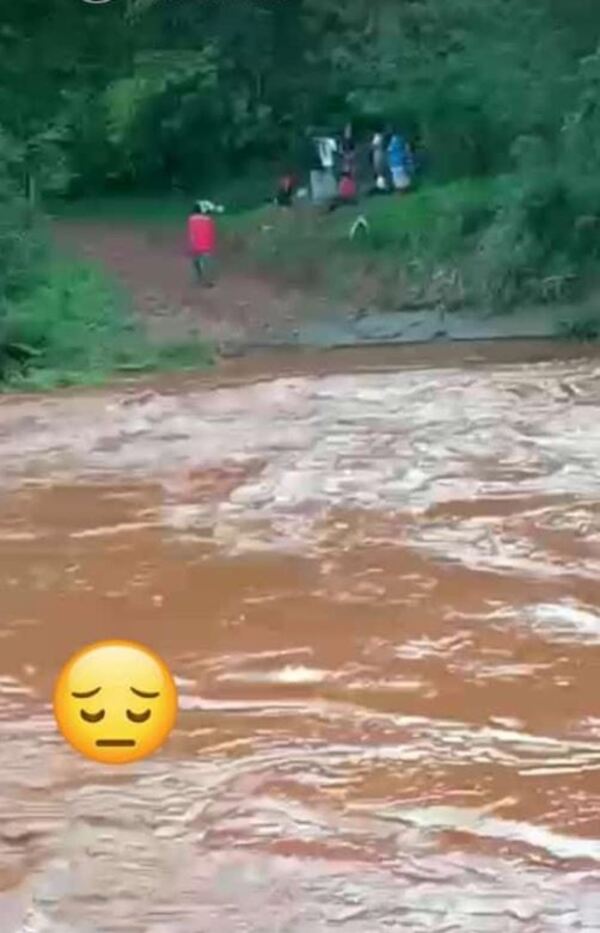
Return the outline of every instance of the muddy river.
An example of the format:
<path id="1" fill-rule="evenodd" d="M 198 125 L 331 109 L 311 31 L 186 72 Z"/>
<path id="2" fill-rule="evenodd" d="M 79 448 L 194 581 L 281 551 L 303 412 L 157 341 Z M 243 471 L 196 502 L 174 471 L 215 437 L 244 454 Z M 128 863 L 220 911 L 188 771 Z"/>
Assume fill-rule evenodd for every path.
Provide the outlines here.
<path id="1" fill-rule="evenodd" d="M 493 349 L 419 357 L 406 352 L 331 357 L 327 366 L 300 357 L 267 369 L 233 363 L 219 380 L 188 380 L 146 388 L 126 384 L 110 392 L 0 401 L 0 930 L 4 933 L 294 933 L 403 931 L 533 933 L 600 929 L 600 358 Z M 161 653 L 175 674 L 180 693 L 178 725 L 162 752 L 139 764 L 111 768 L 80 759 L 57 734 L 51 710 L 52 687 L 61 665 L 77 647 L 105 637 L 135 638 Z"/>

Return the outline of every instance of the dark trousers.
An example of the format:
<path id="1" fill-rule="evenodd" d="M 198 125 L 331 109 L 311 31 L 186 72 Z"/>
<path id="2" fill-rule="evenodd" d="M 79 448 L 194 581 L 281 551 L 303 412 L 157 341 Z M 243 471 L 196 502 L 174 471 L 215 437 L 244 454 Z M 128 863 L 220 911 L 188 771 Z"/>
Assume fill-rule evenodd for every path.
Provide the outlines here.
<path id="1" fill-rule="evenodd" d="M 196 276 L 199 282 L 208 285 L 213 284 L 214 276 L 214 267 L 212 254 L 208 253 L 197 253 L 192 256 L 192 261 Z"/>

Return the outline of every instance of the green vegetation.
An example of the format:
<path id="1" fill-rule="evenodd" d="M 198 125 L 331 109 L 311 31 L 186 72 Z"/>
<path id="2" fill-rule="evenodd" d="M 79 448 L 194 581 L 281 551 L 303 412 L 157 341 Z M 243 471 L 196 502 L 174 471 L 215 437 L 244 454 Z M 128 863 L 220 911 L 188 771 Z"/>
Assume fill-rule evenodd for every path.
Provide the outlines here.
<path id="1" fill-rule="evenodd" d="M 480 233 L 493 216 L 498 183 L 491 179 L 472 179 L 427 186 L 405 198 L 366 198 L 357 209 L 342 209 L 330 214 L 299 203 L 292 212 L 282 211 L 267 203 L 244 211 L 235 200 L 235 190 L 225 185 L 221 191 L 228 212 L 218 219 L 223 248 L 238 269 L 244 266 L 248 272 L 268 275 L 284 284 L 330 296 L 333 301 L 352 302 L 358 293 L 371 303 L 385 310 L 482 302 L 483 297 L 472 254 Z M 113 221 L 141 225 L 146 231 L 155 227 L 180 229 L 190 205 L 185 199 L 156 196 L 106 197 L 55 205 L 59 216 L 74 219 Z M 349 237 L 352 224 L 360 214 L 367 219 L 368 232 L 359 231 L 354 238 Z"/>
<path id="2" fill-rule="evenodd" d="M 6 389 L 43 389 L 80 383 L 97 384 L 114 372 L 193 365 L 206 365 L 211 359 L 210 349 L 203 344 L 151 347 L 138 324 L 128 310 L 126 297 L 98 270 L 91 266 L 69 262 L 55 255 L 40 217 L 18 191 L 11 151 L 5 140 L 0 140 L 0 185 L 0 384 Z"/>
<path id="3" fill-rule="evenodd" d="M 288 213 L 269 207 L 228 219 L 223 227 L 238 250 L 238 259 L 293 285 L 327 294 L 341 302 L 350 302 L 360 295 L 370 304 L 388 310 L 443 306 L 448 308 L 483 301 L 481 282 L 477 272 L 477 245 L 480 232 L 493 217 L 497 194 L 492 180 L 468 180 L 423 188 L 407 197 L 376 197 L 365 200 L 357 209 L 343 208 L 331 214 L 316 212 L 305 206 Z M 359 216 L 367 223 L 352 235 L 352 227 Z"/>
<path id="4" fill-rule="evenodd" d="M 483 305 L 510 308 L 520 303 L 577 301 L 597 290 L 600 260 L 600 8 L 595 0 L 379 0 L 255 0 L 230 4 L 217 0 L 113 0 L 105 5 L 62 0 L 23 0 L 4 6 L 0 36 L 0 376 L 13 382 L 59 372 L 61 381 L 98 376 L 122 365 L 140 365 L 151 356 L 112 289 L 93 270 L 67 267 L 49 255 L 40 214 L 43 204 L 74 214 L 92 209 L 96 216 L 179 223 L 191 196 L 217 196 L 227 203 L 230 215 L 222 223 L 244 259 L 301 284 L 322 283 L 333 297 L 362 293 L 383 307 Z M 308 126 L 340 127 L 349 118 L 363 139 L 375 128 L 395 122 L 411 137 L 423 162 L 420 190 L 404 199 L 374 201 L 365 207 L 370 232 L 349 241 L 347 213 L 323 217 L 300 210 L 291 222 L 263 206 L 276 172 L 298 164 L 303 135 Z M 182 351 L 167 354 L 172 365 Z"/>
<path id="5" fill-rule="evenodd" d="M 114 372 L 134 372 L 201 367 L 211 363 L 211 352 L 205 344 L 163 345 L 155 348 L 149 344 L 139 325 L 126 309 L 126 299 L 105 276 L 92 266 L 52 259 L 48 263 L 42 280 L 26 296 L 9 304 L 1 320 L 1 340 L 4 352 L 0 360 L 2 380 L 9 389 L 45 389 L 76 384 L 98 385 Z"/>
<path id="6" fill-rule="evenodd" d="M 92 266 L 65 260 L 55 254 L 40 215 L 19 191 L 17 180 L 19 163 L 6 137 L 0 137 L 0 384 L 4 390 L 37 390 L 77 384 L 98 384 L 115 372 L 207 366 L 213 356 L 208 346 L 199 342 L 176 345 L 151 346 L 139 324 L 128 310 L 127 299 L 106 276 Z"/>

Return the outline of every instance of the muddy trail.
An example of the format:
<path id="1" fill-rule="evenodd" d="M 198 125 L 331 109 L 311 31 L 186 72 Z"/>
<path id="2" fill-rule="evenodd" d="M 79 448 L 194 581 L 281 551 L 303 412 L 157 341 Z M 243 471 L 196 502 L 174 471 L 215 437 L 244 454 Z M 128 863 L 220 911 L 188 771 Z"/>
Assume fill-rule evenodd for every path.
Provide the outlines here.
<path id="1" fill-rule="evenodd" d="M 53 228 L 58 243 L 68 251 L 97 263 L 126 288 L 137 311 L 141 313 L 150 336 L 158 341 L 186 339 L 198 335 L 222 347 L 266 343 L 274 333 L 283 332 L 292 334 L 306 303 L 298 292 L 277 284 L 275 280 L 245 272 L 236 259 L 235 244 L 223 240 L 219 253 L 215 288 L 204 288 L 196 282 L 186 248 L 184 233 L 169 227 L 142 227 L 132 224 L 71 221 L 62 221 Z"/>
<path id="2" fill-rule="evenodd" d="M 10 933 L 280 933 L 407 931 L 411 933 L 551 933 L 600 930 L 600 705 L 597 680 L 600 661 L 600 362 L 592 353 L 578 358 L 480 350 L 477 363 L 438 348 L 436 358 L 373 353 L 281 364 L 242 364 L 216 376 L 77 394 L 0 402 L 0 584 L 3 610 L 0 627 L 0 930 Z M 113 769 L 80 759 L 57 735 L 51 711 L 52 686 L 62 663 L 80 646 L 110 636 L 138 640 L 162 654 L 175 674 L 181 698 L 177 727 L 163 751 L 141 763 Z"/>
<path id="3" fill-rule="evenodd" d="M 465 307 L 447 313 L 437 300 L 429 308 L 394 310 L 381 307 L 380 283 L 375 274 L 365 274 L 345 300 L 332 298 L 316 270 L 295 271 L 292 277 L 272 264 L 260 274 L 259 265 L 248 257 L 248 244 L 235 235 L 223 236 L 219 248 L 215 288 L 205 288 L 196 283 L 181 233 L 168 226 L 62 221 L 55 227 L 57 242 L 69 252 L 88 258 L 103 267 L 111 277 L 123 285 L 151 338 L 159 342 L 204 339 L 210 341 L 223 356 L 237 356 L 267 348 L 328 349 L 392 346 L 453 341 L 464 342 L 515 339 L 551 339 L 577 329 L 589 318 L 591 305 L 546 304 L 520 307 L 509 314 L 487 309 Z M 268 223 L 254 235 L 268 235 L 272 228 Z M 399 295 L 387 299 L 397 306 Z"/>

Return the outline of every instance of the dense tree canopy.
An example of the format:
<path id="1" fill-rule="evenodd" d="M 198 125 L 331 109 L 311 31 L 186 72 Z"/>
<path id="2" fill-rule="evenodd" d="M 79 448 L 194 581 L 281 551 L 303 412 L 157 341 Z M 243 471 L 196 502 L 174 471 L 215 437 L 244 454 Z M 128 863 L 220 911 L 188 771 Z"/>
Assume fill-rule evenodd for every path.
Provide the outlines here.
<path id="1" fill-rule="evenodd" d="M 208 181 L 288 165 L 307 126 L 339 127 L 350 118 L 362 132 L 393 121 L 419 142 L 426 156 L 426 176 L 433 184 L 473 177 L 496 179 L 494 201 L 481 215 L 465 218 L 465 229 L 479 229 L 481 266 L 495 293 L 511 300 L 526 283 L 548 271 L 569 282 L 596 260 L 600 191 L 597 169 L 600 134 L 600 8 L 595 0 L 241 0 L 51 0 L 0 0 L 0 132 L 1 188 L 36 199 L 37 193 L 67 192 L 73 195 L 115 191 L 196 191 Z M 21 205 L 6 216 L 25 217 Z"/>
<path id="2" fill-rule="evenodd" d="M 551 142 L 558 140 L 564 118 L 573 107 L 583 76 L 581 59 L 594 54 L 600 26 L 600 10 L 594 0 L 452 0 L 241 0 L 232 4 L 216 0 L 114 0 L 95 4 L 78 0 L 20 0 L 19 4 L 4 0 L 0 33 L 0 125 L 23 150 L 25 170 L 39 175 L 43 186 L 63 184 L 67 170 L 81 191 L 113 186 L 166 188 L 191 185 L 216 171 L 242 171 L 249 162 L 284 155 L 308 123 L 338 123 L 350 116 L 363 125 L 393 119 L 421 137 L 429 153 L 431 170 L 438 178 L 509 170 L 514 141 L 532 133 Z"/>

